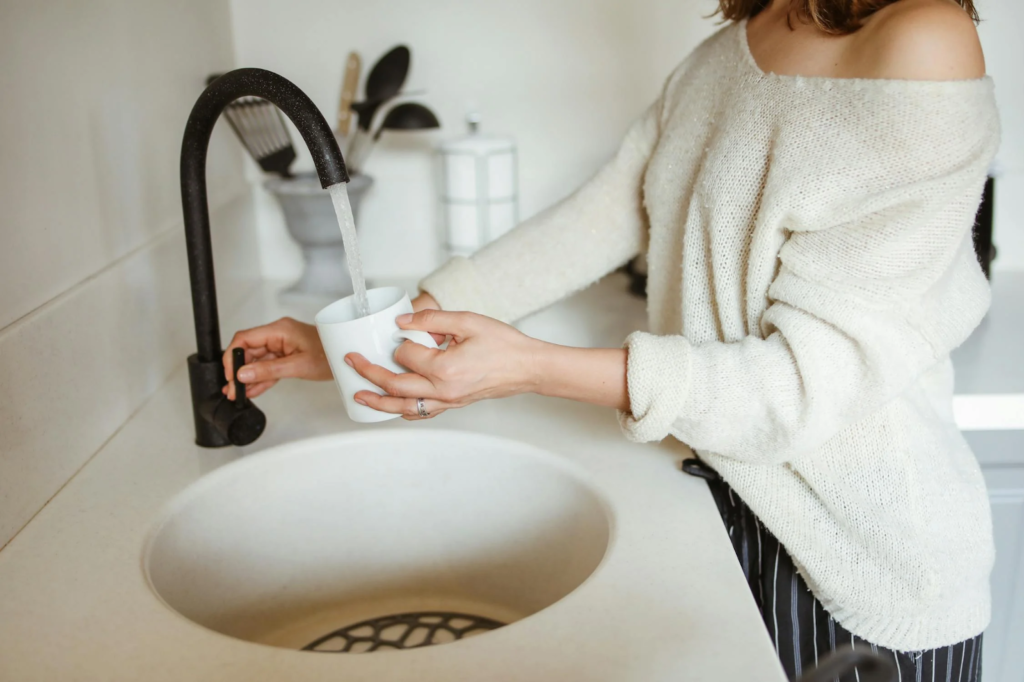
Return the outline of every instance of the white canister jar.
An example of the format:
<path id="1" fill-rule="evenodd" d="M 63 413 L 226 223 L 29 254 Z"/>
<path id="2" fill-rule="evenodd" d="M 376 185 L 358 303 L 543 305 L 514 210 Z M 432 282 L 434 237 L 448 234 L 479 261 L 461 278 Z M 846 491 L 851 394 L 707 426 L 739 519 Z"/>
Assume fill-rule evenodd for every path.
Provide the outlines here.
<path id="1" fill-rule="evenodd" d="M 468 256 L 514 227 L 518 221 L 518 189 L 516 145 L 513 138 L 506 136 L 481 134 L 478 129 L 478 120 L 473 114 L 467 118 L 470 130 L 469 135 L 442 143 L 438 148 L 441 200 L 445 247 L 449 255 Z"/>

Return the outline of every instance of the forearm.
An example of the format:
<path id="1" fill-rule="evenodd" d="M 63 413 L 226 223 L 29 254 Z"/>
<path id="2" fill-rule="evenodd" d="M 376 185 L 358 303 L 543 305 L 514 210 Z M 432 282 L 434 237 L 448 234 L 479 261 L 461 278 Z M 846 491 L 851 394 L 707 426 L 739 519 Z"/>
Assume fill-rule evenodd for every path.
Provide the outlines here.
<path id="1" fill-rule="evenodd" d="M 538 349 L 535 366 L 535 392 L 541 395 L 562 398 L 629 411 L 629 401 L 626 378 L 627 352 L 623 349 L 605 349 L 576 348 L 545 343 Z"/>

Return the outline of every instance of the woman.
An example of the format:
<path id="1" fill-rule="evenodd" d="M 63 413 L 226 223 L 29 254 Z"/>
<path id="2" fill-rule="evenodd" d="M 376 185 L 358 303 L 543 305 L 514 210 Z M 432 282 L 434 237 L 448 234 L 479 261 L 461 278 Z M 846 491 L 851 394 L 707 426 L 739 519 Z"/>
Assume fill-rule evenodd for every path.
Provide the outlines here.
<path id="1" fill-rule="evenodd" d="M 446 352 L 405 343 L 395 357 L 413 373 L 397 376 L 353 354 L 348 363 L 388 394 L 356 393 L 363 404 L 412 419 L 427 418 L 484 399 L 533 392 L 617 408 L 627 438 L 655 442 L 670 434 L 691 446 L 708 468 L 713 492 L 784 668 L 793 679 L 839 644 L 869 647 L 895 659 L 903 679 L 980 679 L 981 639 L 990 614 L 989 574 L 993 560 L 990 515 L 980 469 L 952 419 L 950 351 L 969 335 L 988 308 L 989 290 L 972 250 L 971 225 L 1000 128 L 973 20 L 977 16 L 968 0 L 723 0 L 719 10 L 731 23 L 699 46 L 669 77 L 659 98 L 631 128 L 615 158 L 579 191 L 468 259 L 454 259 L 422 282 L 415 315 L 399 318 L 400 326 L 454 337 Z M 633 333 L 621 349 L 577 349 L 536 342 L 506 324 L 586 286 L 641 252 L 647 252 L 650 333 Z M 239 376 L 256 396 L 282 377 L 331 378 L 314 328 L 290 320 L 237 334 L 230 346 L 247 348 L 249 363 Z"/>

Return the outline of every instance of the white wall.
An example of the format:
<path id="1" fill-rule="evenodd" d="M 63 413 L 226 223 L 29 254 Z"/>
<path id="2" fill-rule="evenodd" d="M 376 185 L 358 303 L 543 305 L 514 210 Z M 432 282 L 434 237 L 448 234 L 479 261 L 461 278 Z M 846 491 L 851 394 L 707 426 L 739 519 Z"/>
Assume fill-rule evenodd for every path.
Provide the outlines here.
<path id="1" fill-rule="evenodd" d="M 407 90 L 429 89 L 426 101 L 440 116 L 444 129 L 436 134 L 395 135 L 384 139 L 365 170 L 378 179 L 359 216 L 365 270 L 370 277 L 425 274 L 437 264 L 437 218 L 430 150 L 437 138 L 463 134 L 467 102 L 475 101 L 483 116 L 485 130 L 514 134 L 520 153 L 521 216 L 528 217 L 564 196 L 590 175 L 613 151 L 630 121 L 653 99 L 672 67 L 715 26 L 703 17 L 714 5 L 707 2 L 671 2 L 667 0 L 461 0 L 358 2 L 351 0 L 231 0 L 238 64 L 276 70 L 303 87 L 333 123 L 346 54 L 353 49 L 362 55 L 365 73 L 379 56 L 401 41 L 412 47 L 412 69 Z M 301 261 L 282 224 L 272 197 L 259 198 L 263 273 L 272 277 L 296 277 Z M 313 168 L 304 150 L 300 152 L 300 167 Z"/>
<path id="2" fill-rule="evenodd" d="M 995 81 L 1003 129 L 1002 143 L 997 160 L 998 177 L 996 191 L 994 240 L 999 254 L 993 265 L 994 270 L 1024 270 L 1024 4 L 1018 0 L 981 0 L 977 4 L 982 17 L 979 32 L 984 46 L 988 71 Z"/>
<path id="3" fill-rule="evenodd" d="M 228 1 L 163 2 L 48 0 L 44 2 L 0 2 L 0 198 L 3 244 L 0 254 L 0 498 L 0 544 L 1 548 L 194 350 L 178 178 L 178 156 L 185 120 L 209 73 L 234 66 Z M 251 194 L 243 175 L 241 153 L 228 131 L 216 131 L 209 159 L 211 207 L 222 310 L 232 309 L 258 276 Z"/>
<path id="4" fill-rule="evenodd" d="M 377 56 L 401 41 L 412 47 L 413 67 L 408 89 L 429 89 L 428 103 L 438 111 L 445 129 L 436 135 L 395 136 L 382 143 L 366 170 L 379 180 L 359 219 L 368 276 L 416 276 L 437 265 L 437 212 L 429 151 L 434 139 L 461 134 L 467 100 L 478 102 L 487 129 L 514 134 L 520 146 L 521 216 L 528 217 L 574 189 L 611 153 L 629 121 L 655 96 L 664 76 L 704 37 L 718 26 L 707 17 L 717 4 L 712 0 L 484 0 L 460 0 L 357 2 L 353 0 L 231 0 L 238 64 L 278 70 L 305 89 L 331 121 L 336 108 L 344 60 L 349 50 L 359 51 L 368 70 Z M 1001 250 L 996 269 L 1024 269 L 1024 68 L 1024 5 L 1016 0 L 982 0 L 982 34 L 991 73 L 996 79 L 1005 129 L 997 210 L 996 242 Z M 297 250 L 288 237 L 273 199 L 260 191 L 257 197 L 262 264 L 265 275 L 277 278 L 296 278 L 302 263 Z M 312 168 L 303 149 L 298 167 Z M 259 175 L 250 163 L 250 179 L 257 183 Z"/>

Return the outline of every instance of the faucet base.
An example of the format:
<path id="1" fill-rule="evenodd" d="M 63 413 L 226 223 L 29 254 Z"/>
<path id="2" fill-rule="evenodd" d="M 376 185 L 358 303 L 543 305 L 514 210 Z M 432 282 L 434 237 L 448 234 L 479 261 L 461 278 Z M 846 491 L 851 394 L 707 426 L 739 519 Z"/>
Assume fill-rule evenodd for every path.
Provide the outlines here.
<path id="1" fill-rule="evenodd" d="M 205 447 L 224 447 L 232 444 L 227 434 L 221 431 L 212 420 L 212 407 L 225 398 L 220 389 L 227 383 L 224 373 L 224 367 L 221 361 L 201 361 L 196 353 L 187 358 L 196 437 L 195 444 Z"/>
<path id="2" fill-rule="evenodd" d="M 251 401 L 244 399 L 236 402 L 227 399 L 221 389 L 227 383 L 224 373 L 224 366 L 220 360 L 201 361 L 196 353 L 188 357 L 189 376 L 197 445 L 210 448 L 234 445 L 242 446 L 250 444 L 262 434 L 266 425 L 266 417 Z"/>

